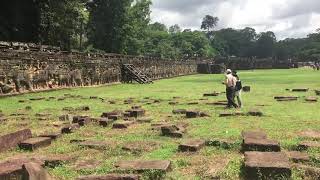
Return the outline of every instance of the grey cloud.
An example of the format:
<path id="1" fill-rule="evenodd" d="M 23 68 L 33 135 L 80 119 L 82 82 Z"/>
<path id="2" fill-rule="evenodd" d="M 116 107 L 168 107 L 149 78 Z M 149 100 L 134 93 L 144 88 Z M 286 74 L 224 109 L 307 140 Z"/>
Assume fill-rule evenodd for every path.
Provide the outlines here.
<path id="1" fill-rule="evenodd" d="M 219 17 L 218 29 L 232 27 L 230 28 L 235 28 L 235 24 L 232 24 L 233 20 L 240 17 L 235 17 L 235 11 L 240 9 L 241 11 L 249 1 L 247 0 L 153 0 L 153 4 L 152 9 L 154 13 L 152 14 L 153 19 L 159 19 L 168 26 L 175 24 L 179 24 L 183 28 L 199 29 L 203 17 L 208 14 Z M 280 7 L 272 7 L 272 15 L 266 19 L 256 21 L 252 23 L 236 25 L 238 26 L 236 28 L 252 27 L 257 29 L 257 31 L 266 31 L 275 29 L 281 23 L 287 23 L 288 27 L 284 29 L 274 31 L 278 38 L 279 39 L 283 39 L 287 37 L 303 37 L 312 32 L 314 28 L 311 21 L 312 15 L 314 13 L 320 13 L 320 0 L 282 0 L 286 2 L 286 6 Z M 170 13 L 175 15 L 173 16 L 166 16 L 166 19 L 160 17 Z"/>
<path id="2" fill-rule="evenodd" d="M 157 9 L 168 11 L 176 12 L 181 13 L 194 13 L 195 11 L 196 10 L 204 6 L 211 6 L 215 4 L 217 4 L 226 0 L 153 0 L 153 7 Z"/>
<path id="3" fill-rule="evenodd" d="M 284 7 L 276 7 L 274 10 L 273 14 L 274 18 L 287 18 L 291 17 L 296 16 L 307 14 L 316 13 L 320 13 L 320 1 L 318 0 L 290 0 L 292 1 L 288 1 L 287 5 Z"/>

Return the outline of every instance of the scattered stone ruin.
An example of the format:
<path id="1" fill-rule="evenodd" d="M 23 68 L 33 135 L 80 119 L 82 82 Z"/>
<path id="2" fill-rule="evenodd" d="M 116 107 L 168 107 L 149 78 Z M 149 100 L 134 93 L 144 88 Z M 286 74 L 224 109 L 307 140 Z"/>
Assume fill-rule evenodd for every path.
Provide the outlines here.
<path id="1" fill-rule="evenodd" d="M 178 61 L 166 59 L 162 59 L 151 57 L 141 57 L 113 54 L 89 54 L 77 52 L 70 52 L 60 51 L 59 47 L 41 46 L 34 44 L 4 42 L 0 42 L 0 95 L 17 93 L 41 90 L 68 87 L 91 86 L 120 82 L 122 78 L 121 75 L 121 64 L 133 64 L 137 69 L 145 74 L 153 80 L 192 74 L 197 73 L 197 60 L 182 60 Z"/>

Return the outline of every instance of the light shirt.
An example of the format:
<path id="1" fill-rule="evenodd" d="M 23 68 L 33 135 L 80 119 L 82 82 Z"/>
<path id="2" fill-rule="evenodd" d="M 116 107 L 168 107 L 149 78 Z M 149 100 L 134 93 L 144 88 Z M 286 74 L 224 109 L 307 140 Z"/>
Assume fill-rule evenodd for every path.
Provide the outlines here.
<path id="1" fill-rule="evenodd" d="M 226 76 L 225 83 L 226 87 L 235 87 L 236 85 L 237 79 L 231 74 L 227 74 Z"/>

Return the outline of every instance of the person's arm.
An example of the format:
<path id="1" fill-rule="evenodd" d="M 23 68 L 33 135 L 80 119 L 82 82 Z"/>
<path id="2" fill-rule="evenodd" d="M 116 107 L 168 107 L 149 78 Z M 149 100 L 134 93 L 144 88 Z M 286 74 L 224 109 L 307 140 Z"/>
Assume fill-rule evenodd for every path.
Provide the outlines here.
<path id="1" fill-rule="evenodd" d="M 222 84 L 227 85 L 228 83 L 228 77 L 226 75 L 224 81 L 222 81 Z"/>

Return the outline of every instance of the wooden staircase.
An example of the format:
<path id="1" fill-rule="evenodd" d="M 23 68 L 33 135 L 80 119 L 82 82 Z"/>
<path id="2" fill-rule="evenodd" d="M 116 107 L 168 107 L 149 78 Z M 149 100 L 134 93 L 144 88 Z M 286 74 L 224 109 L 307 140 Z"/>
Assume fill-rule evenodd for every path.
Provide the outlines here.
<path id="1" fill-rule="evenodd" d="M 146 75 L 142 72 L 137 69 L 133 64 L 122 64 L 121 67 L 121 81 L 125 83 L 132 83 L 134 81 L 138 82 L 140 84 L 147 84 L 152 83 L 152 80 Z"/>

